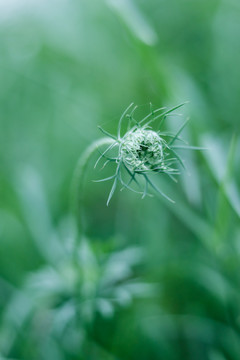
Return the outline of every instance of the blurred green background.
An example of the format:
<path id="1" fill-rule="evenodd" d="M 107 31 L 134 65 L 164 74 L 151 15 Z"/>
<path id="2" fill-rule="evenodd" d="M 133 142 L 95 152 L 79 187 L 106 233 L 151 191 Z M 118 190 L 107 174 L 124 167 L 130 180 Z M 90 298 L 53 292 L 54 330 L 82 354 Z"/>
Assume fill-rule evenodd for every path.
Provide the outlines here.
<path id="1" fill-rule="evenodd" d="M 76 1 L 60 0 L 0 0 L 0 316 L 0 359 L 37 360 L 147 360 L 151 359 L 174 360 L 240 360 L 240 194 L 239 190 L 240 176 L 239 110 L 240 88 L 240 3 L 236 0 L 80 0 Z M 140 119 L 149 112 L 149 104 L 171 107 L 188 100 L 182 112 L 183 118 L 176 115 L 168 118 L 165 129 L 176 131 L 185 118 L 191 118 L 183 134 L 190 144 L 207 147 L 207 151 L 183 153 L 187 168 L 176 185 L 159 176 L 159 184 L 177 203 L 172 205 L 157 196 L 141 200 L 137 194 L 117 190 L 110 204 L 105 206 L 111 183 L 93 183 L 92 180 L 102 176 L 98 169 L 93 170 L 94 161 L 89 167 L 84 194 L 86 232 L 77 252 L 74 243 L 77 236 L 69 206 L 71 178 L 78 158 L 89 144 L 101 136 L 98 125 L 115 135 L 120 116 L 132 101 L 140 106 L 135 115 Z M 108 176 L 112 175 L 113 169 L 110 165 L 104 172 Z"/>

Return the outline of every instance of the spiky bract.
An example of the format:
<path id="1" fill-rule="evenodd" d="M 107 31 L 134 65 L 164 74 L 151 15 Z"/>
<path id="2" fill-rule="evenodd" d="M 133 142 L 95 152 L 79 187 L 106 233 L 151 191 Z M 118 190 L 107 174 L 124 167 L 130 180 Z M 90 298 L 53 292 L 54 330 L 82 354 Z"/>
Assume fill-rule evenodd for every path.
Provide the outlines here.
<path id="1" fill-rule="evenodd" d="M 183 105 L 183 103 L 167 111 L 163 108 L 152 111 L 144 119 L 137 121 L 133 118 L 133 114 L 137 107 L 135 106 L 128 115 L 128 111 L 133 107 L 132 103 L 124 112 L 120 119 L 118 129 L 118 133 L 117 137 L 108 133 L 104 130 L 100 128 L 106 135 L 112 138 L 112 142 L 109 146 L 100 156 L 97 161 L 96 166 L 102 158 L 106 158 L 104 166 L 111 161 L 117 164 L 115 174 L 105 179 L 97 180 L 100 181 L 113 180 L 113 184 L 108 198 L 107 205 L 112 197 L 118 182 L 122 184 L 123 188 L 127 188 L 135 192 L 140 193 L 144 198 L 148 193 L 149 186 L 160 193 L 164 197 L 173 202 L 170 198 L 166 195 L 154 184 L 150 178 L 151 173 L 163 173 L 168 175 L 171 179 L 175 180 L 174 175 L 179 174 L 179 165 L 184 166 L 182 160 L 175 150 L 174 141 L 183 141 L 179 136 L 186 123 L 186 121 L 176 134 L 172 134 L 161 132 L 152 128 L 150 124 L 160 118 L 160 126 L 164 119 L 172 112 Z M 128 118 L 128 124 L 130 128 L 121 138 L 121 129 L 123 118 Z M 123 171 L 129 176 L 129 181 L 124 180 Z M 142 177 L 144 181 L 145 185 L 141 186 L 141 181 L 137 177 Z M 135 188 L 129 186 L 135 182 Z M 115 154 L 111 154 L 114 148 Z"/>

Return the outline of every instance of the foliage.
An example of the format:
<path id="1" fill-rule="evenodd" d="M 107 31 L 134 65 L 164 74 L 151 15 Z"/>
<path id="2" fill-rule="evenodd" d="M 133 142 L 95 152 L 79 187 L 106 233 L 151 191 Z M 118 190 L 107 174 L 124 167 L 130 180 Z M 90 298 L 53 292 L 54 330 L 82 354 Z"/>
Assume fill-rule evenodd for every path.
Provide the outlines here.
<path id="1" fill-rule="evenodd" d="M 186 360 L 240 360 L 240 305 L 239 297 L 240 219 L 239 125 L 238 112 L 240 87 L 239 76 L 239 5 L 237 1 L 139 0 L 107 1 L 11 1 L 0 2 L 0 130 L 0 359 L 89 360 L 143 360 L 147 359 Z M 98 125 L 108 134 L 114 134 L 118 127 L 117 138 L 122 145 L 104 152 L 115 139 L 109 138 L 106 148 L 99 147 L 100 153 L 88 159 L 81 185 L 74 197 L 77 182 L 72 181 L 75 165 L 90 143 L 99 139 Z M 171 171 L 153 172 L 164 164 L 163 150 L 173 145 L 170 140 L 180 136 L 179 128 L 186 143 L 209 150 L 196 152 L 178 148 L 178 165 L 170 168 L 180 170 L 182 157 L 186 168 L 175 184 L 170 180 Z M 116 191 L 108 207 L 105 205 L 110 183 L 90 181 L 112 177 L 115 172 L 119 154 L 125 161 L 123 183 L 142 194 L 126 191 Z M 156 163 L 145 148 L 140 166 L 134 167 L 126 147 L 134 139 L 134 150 L 151 135 L 157 142 L 158 157 Z M 145 169 L 153 184 L 176 203 L 170 202 L 162 196 L 140 198 L 148 192 L 144 184 Z M 159 130 L 157 116 L 188 100 L 188 105 L 169 113 Z M 140 105 L 127 110 L 119 128 L 119 116 L 131 101 Z M 147 116 L 146 122 L 151 128 L 134 128 Z M 191 120 L 185 128 L 179 112 Z M 132 173 L 144 169 L 144 175 L 137 174 L 130 184 Z M 166 110 L 158 110 L 157 106 L 167 106 Z"/>

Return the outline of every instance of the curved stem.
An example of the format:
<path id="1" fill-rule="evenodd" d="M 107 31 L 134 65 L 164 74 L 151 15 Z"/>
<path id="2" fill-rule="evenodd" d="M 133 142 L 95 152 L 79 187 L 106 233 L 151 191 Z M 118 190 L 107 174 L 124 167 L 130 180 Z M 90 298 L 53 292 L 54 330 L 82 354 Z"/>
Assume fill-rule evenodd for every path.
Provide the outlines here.
<path id="1" fill-rule="evenodd" d="M 78 235 L 82 232 L 84 232 L 83 217 L 83 201 L 84 193 L 83 188 L 87 167 L 89 161 L 94 152 L 101 146 L 111 144 L 116 141 L 111 138 L 106 137 L 95 141 L 88 147 L 80 157 L 76 166 L 73 176 L 72 184 L 71 189 L 71 206 L 73 213 L 76 218 L 77 223 Z"/>

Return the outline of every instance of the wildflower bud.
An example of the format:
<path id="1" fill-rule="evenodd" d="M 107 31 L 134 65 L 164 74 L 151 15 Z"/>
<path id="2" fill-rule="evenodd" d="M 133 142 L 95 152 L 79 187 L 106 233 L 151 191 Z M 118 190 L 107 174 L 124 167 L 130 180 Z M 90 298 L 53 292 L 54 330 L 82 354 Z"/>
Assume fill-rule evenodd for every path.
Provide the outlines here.
<path id="1" fill-rule="evenodd" d="M 153 171 L 163 165 L 163 141 L 158 134 L 158 133 L 152 130 L 138 129 L 134 131 L 129 131 L 123 138 L 121 144 L 120 152 L 122 160 L 129 169 L 133 171 L 138 172 L 149 170 L 153 170 Z"/>
<path id="2" fill-rule="evenodd" d="M 151 177 L 152 173 L 164 174 L 168 175 L 171 180 L 176 181 L 175 175 L 180 175 L 178 164 L 184 168 L 184 163 L 180 156 L 176 151 L 177 148 L 186 149 L 195 147 L 173 145 L 177 141 L 183 141 L 179 136 L 187 123 L 186 120 L 176 134 L 154 131 L 150 124 L 160 118 L 162 119 L 158 127 L 160 128 L 162 121 L 171 113 L 182 106 L 183 104 L 178 105 L 171 109 L 162 112 L 163 108 L 156 109 L 139 121 L 136 121 L 133 116 L 136 106 L 131 111 L 129 115 L 127 113 L 133 105 L 133 102 L 124 112 L 121 117 L 118 126 L 118 132 L 117 136 L 108 133 L 104 130 L 100 128 L 105 135 L 109 136 L 112 140 L 108 148 L 101 154 L 96 163 L 97 164 L 103 157 L 107 158 L 103 167 L 110 162 L 116 162 L 116 167 L 115 174 L 99 181 L 104 181 L 113 180 L 113 184 L 107 202 L 108 206 L 119 181 L 125 189 L 126 188 L 138 193 L 142 194 L 142 198 L 149 194 L 149 186 L 168 200 L 174 202 L 165 194 L 152 182 Z M 124 117 L 128 119 L 130 127 L 133 122 L 134 126 L 121 138 L 121 127 Z M 115 149 L 115 157 L 111 156 L 110 150 Z M 145 183 L 145 185 L 138 181 L 138 178 L 142 178 Z M 129 181 L 125 181 L 126 174 L 130 176 Z M 134 188 L 129 185 L 134 184 Z"/>

